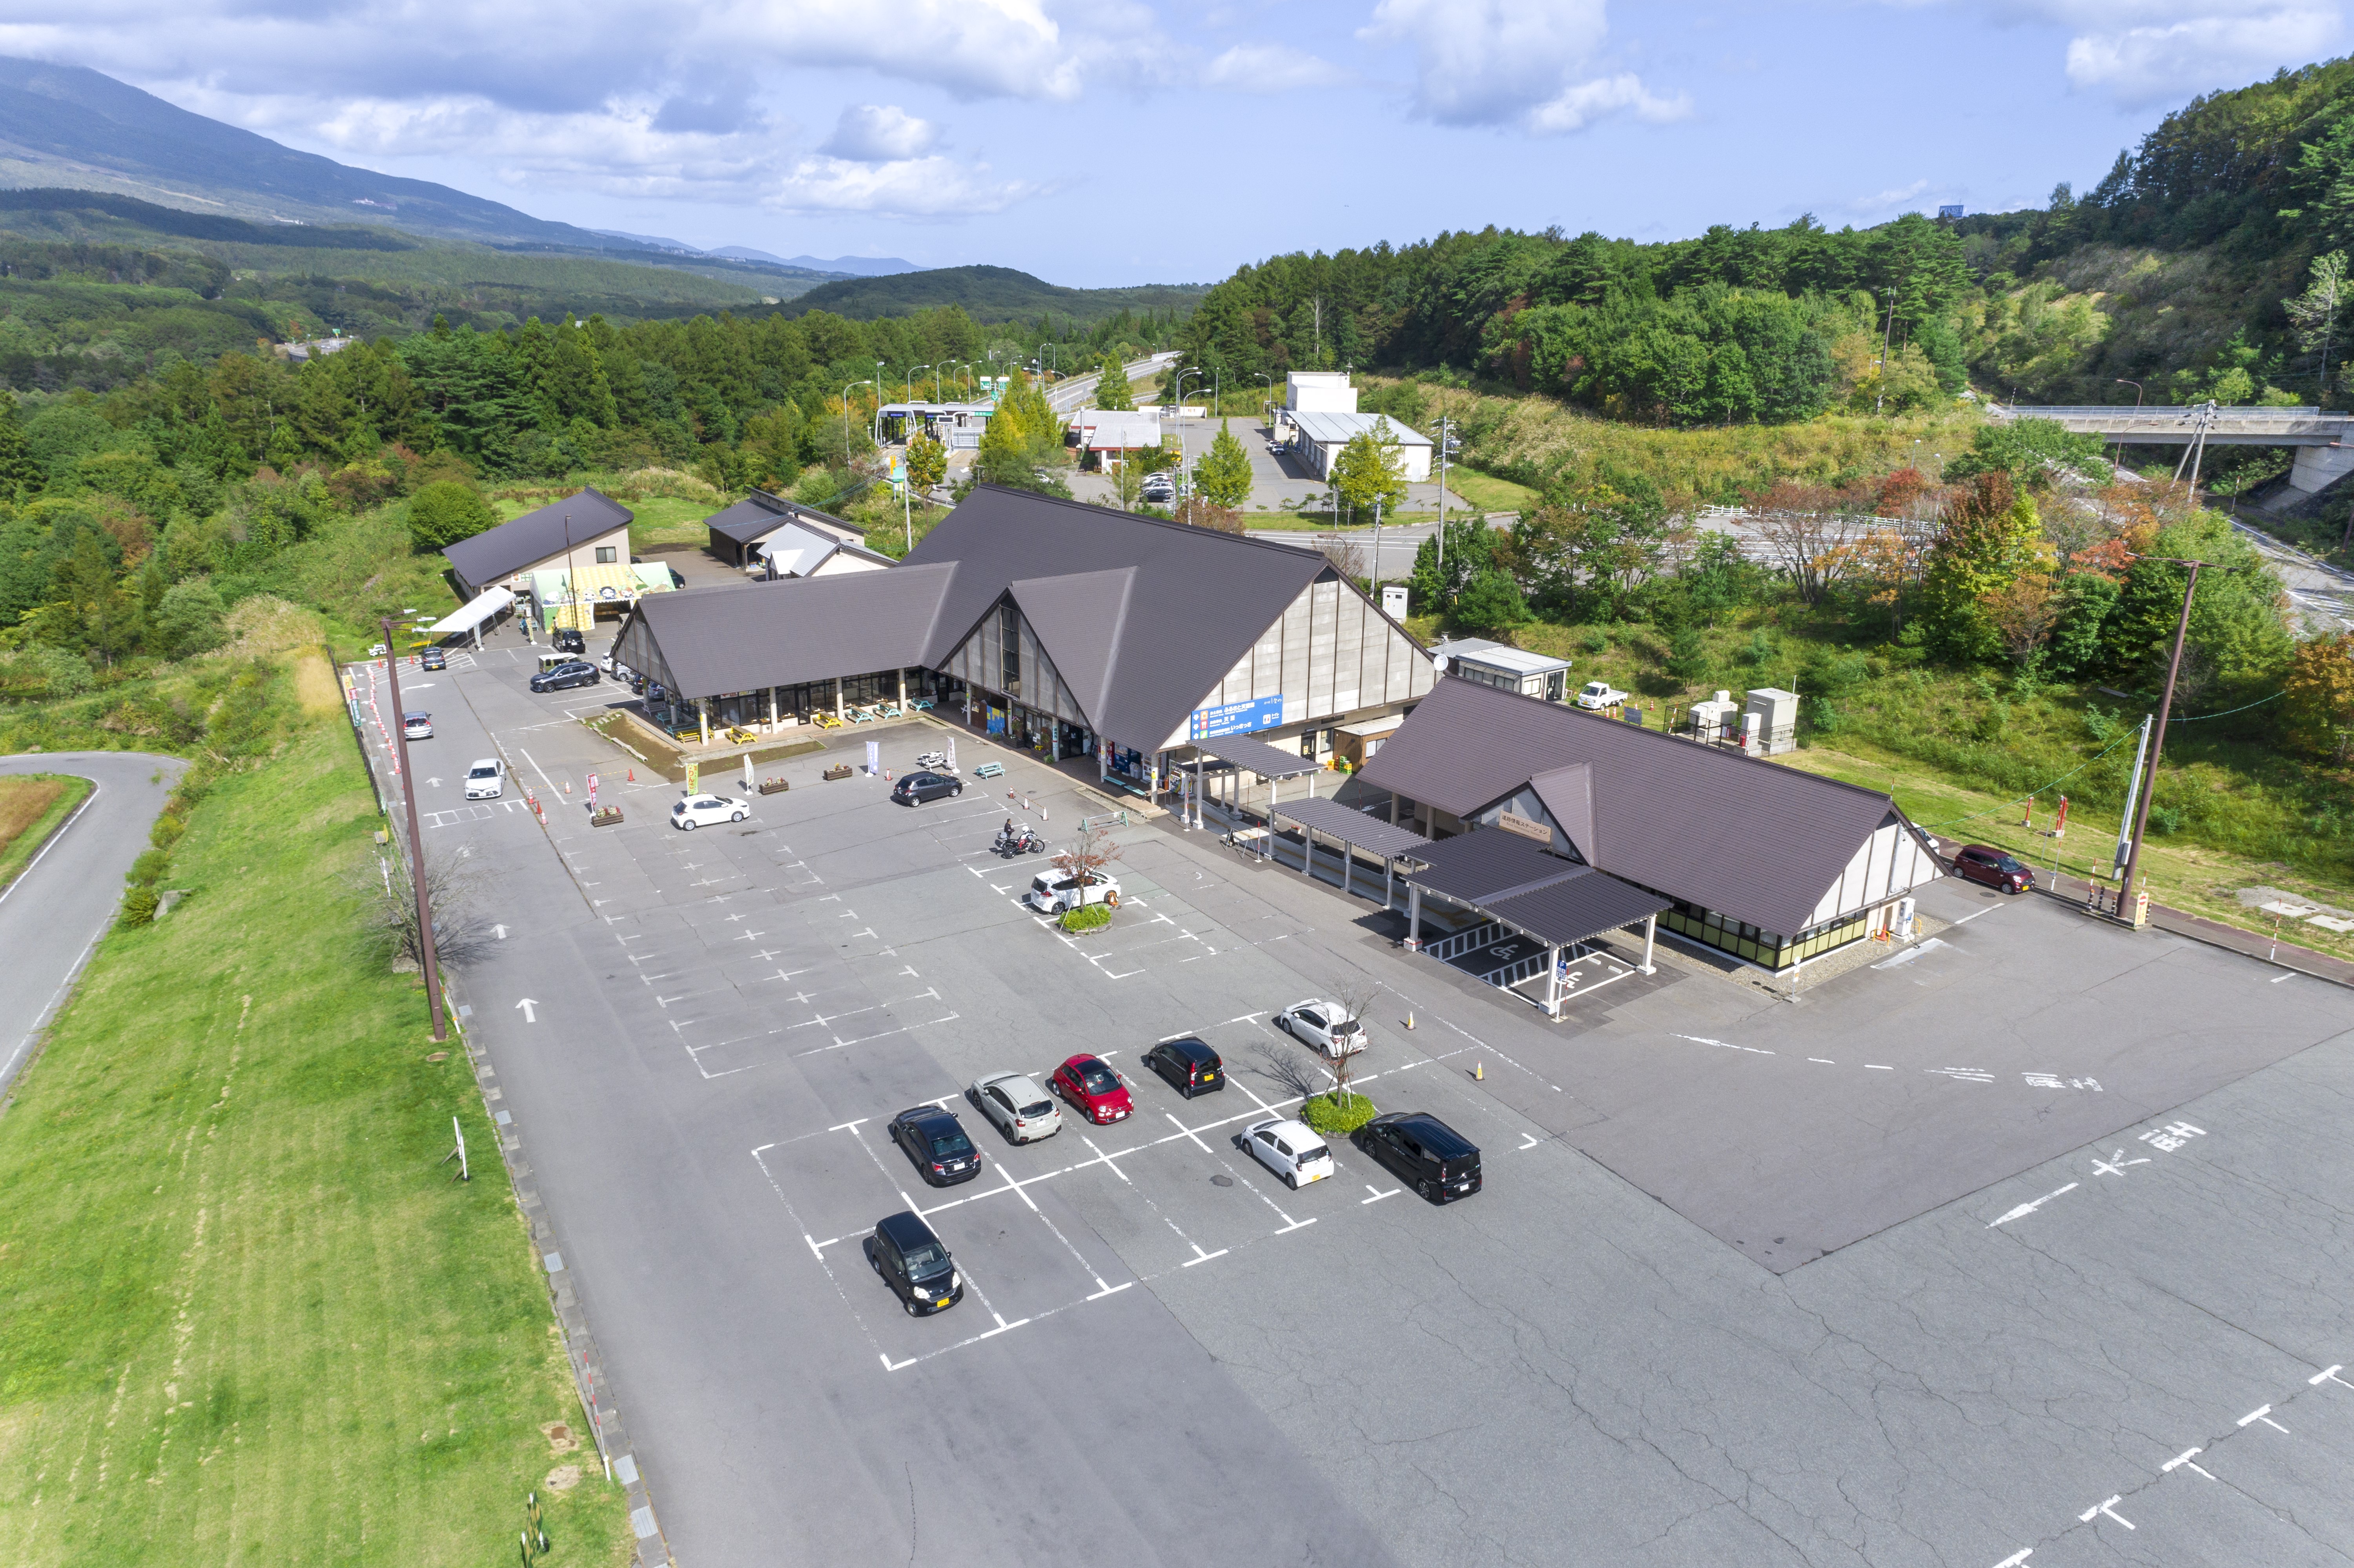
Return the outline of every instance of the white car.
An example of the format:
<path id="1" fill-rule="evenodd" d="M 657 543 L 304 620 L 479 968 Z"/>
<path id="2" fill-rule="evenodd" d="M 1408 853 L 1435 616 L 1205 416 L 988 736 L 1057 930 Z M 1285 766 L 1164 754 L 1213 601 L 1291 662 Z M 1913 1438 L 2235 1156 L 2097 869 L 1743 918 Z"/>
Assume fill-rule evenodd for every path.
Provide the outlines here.
<path id="1" fill-rule="evenodd" d="M 1627 701 L 1628 694 L 1611 687 L 1605 682 L 1596 680 L 1585 684 L 1575 696 L 1575 706 L 1589 710 L 1601 710 L 1621 705 Z"/>
<path id="2" fill-rule="evenodd" d="M 1025 1144 L 1059 1132 L 1062 1123 L 1059 1108 L 1050 1096 L 1027 1075 L 1017 1073 L 997 1073 L 978 1077 L 967 1089 L 967 1097 L 1013 1143 Z"/>
<path id="3" fill-rule="evenodd" d="M 748 804 L 742 800 L 716 795 L 697 795 L 681 800 L 673 806 L 671 819 L 673 828 L 689 831 L 707 823 L 744 821 L 749 813 Z"/>
<path id="4" fill-rule="evenodd" d="M 1088 884 L 1083 889 L 1076 874 L 1055 871 L 1038 873 L 1022 902 L 1041 915 L 1055 915 L 1088 905 L 1105 904 L 1117 908 L 1122 893 L 1118 879 L 1099 872 L 1092 874 Z"/>
<path id="5" fill-rule="evenodd" d="M 1366 1043 L 1363 1025 L 1341 1005 L 1317 999 L 1310 999 L 1296 1003 L 1276 1014 L 1277 1026 L 1331 1058 L 1363 1051 Z"/>
<path id="6" fill-rule="evenodd" d="M 1248 1125 L 1240 1139 L 1251 1154 L 1294 1190 L 1335 1174 L 1331 1153 L 1322 1136 L 1297 1119 L 1271 1118 Z"/>
<path id="7" fill-rule="evenodd" d="M 503 796 L 506 770 L 504 762 L 497 758 L 482 758 L 471 764 L 465 782 L 465 798 L 470 800 L 499 798 Z"/>
<path id="8" fill-rule="evenodd" d="M 404 732 L 406 739 L 414 740 L 432 738 L 435 733 L 429 713 L 419 711 L 404 714 Z"/>

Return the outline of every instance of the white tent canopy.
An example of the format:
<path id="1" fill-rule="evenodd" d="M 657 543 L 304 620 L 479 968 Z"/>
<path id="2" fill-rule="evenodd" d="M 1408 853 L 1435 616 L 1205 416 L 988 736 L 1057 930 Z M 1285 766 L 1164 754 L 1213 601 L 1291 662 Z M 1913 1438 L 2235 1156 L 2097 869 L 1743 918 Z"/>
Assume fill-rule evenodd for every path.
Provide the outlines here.
<path id="1" fill-rule="evenodd" d="M 483 591 L 455 612 L 432 625 L 427 634 L 437 638 L 461 632 L 470 632 L 512 606 L 515 596 L 504 588 L 493 587 Z"/>

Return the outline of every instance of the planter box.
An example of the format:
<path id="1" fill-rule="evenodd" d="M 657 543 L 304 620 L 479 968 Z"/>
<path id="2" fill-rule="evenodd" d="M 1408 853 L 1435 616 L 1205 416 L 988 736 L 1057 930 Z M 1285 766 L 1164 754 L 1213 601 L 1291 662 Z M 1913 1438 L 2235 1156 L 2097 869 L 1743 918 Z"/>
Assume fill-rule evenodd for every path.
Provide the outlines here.
<path id="1" fill-rule="evenodd" d="M 790 788 L 789 782 L 781 779 L 765 779 L 758 785 L 758 791 L 762 796 L 787 791 Z"/>
<path id="2" fill-rule="evenodd" d="M 590 821 L 592 827 L 617 825 L 623 821 L 623 811 L 619 807 L 602 807 L 591 813 Z"/>
<path id="3" fill-rule="evenodd" d="M 851 778 L 854 770 L 849 764 L 840 764 L 823 770 L 822 779 L 830 781 Z"/>

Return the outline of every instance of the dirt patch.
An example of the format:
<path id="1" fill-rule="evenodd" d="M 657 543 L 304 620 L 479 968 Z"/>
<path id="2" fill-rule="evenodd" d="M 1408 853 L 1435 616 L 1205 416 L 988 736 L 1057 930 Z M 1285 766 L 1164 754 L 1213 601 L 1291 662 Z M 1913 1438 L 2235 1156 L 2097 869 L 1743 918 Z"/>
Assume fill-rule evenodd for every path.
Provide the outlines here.
<path id="1" fill-rule="evenodd" d="M 315 716 L 335 712 L 345 705 L 341 687 L 323 653 L 310 649 L 297 654 L 292 670 L 295 693 L 302 711 L 307 715 Z"/>
<path id="2" fill-rule="evenodd" d="M 582 1477 L 582 1467 L 576 1465 L 564 1465 L 553 1468 L 546 1476 L 543 1483 L 544 1489 L 552 1493 L 561 1493 L 568 1490 L 578 1484 Z"/>
<path id="3" fill-rule="evenodd" d="M 578 1451 L 580 1443 L 566 1422 L 552 1422 L 542 1425 L 540 1429 L 549 1443 L 552 1452 L 559 1454 Z"/>
<path id="4" fill-rule="evenodd" d="M 0 852 L 4 852 L 23 833 L 34 826 L 69 789 L 67 781 L 59 778 L 31 776 L 0 777 Z"/>

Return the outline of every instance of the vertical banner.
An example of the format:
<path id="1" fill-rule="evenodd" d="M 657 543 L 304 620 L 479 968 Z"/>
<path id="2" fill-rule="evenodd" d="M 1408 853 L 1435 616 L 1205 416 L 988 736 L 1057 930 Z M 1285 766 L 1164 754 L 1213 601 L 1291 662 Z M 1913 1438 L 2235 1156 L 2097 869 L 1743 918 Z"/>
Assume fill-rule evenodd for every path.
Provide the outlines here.
<path id="1" fill-rule="evenodd" d="M 587 797 L 588 804 L 592 810 L 595 807 L 599 785 L 599 776 L 593 772 L 587 775 Z"/>
<path id="2" fill-rule="evenodd" d="M 881 770 L 879 757 L 879 742 L 871 740 L 866 743 L 866 770 L 870 776 L 879 776 Z"/>
<path id="3" fill-rule="evenodd" d="M 751 752 L 748 749 L 742 756 L 742 788 L 748 793 L 754 787 L 753 765 Z"/>
<path id="4" fill-rule="evenodd" d="M 690 797 L 698 791 L 699 779 L 699 763 L 691 759 L 686 763 L 685 773 L 685 790 Z"/>
<path id="5" fill-rule="evenodd" d="M 955 738 L 952 735 L 948 742 L 947 752 L 948 770 L 952 773 L 957 772 L 957 754 Z"/>

